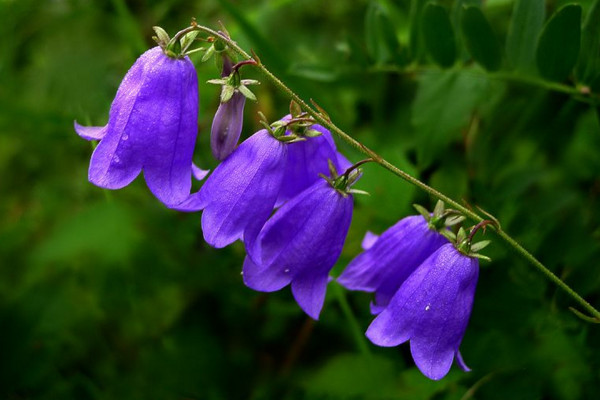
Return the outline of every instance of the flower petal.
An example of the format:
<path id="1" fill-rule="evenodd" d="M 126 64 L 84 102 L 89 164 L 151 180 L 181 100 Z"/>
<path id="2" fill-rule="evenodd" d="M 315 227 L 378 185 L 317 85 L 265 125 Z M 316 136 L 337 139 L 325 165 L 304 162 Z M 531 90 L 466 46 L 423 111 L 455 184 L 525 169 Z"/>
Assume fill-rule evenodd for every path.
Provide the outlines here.
<path id="1" fill-rule="evenodd" d="M 141 144 L 145 150 L 147 144 L 135 134 L 137 128 L 144 129 L 146 113 L 140 117 L 133 111 L 140 108 L 140 93 L 143 89 L 143 84 L 153 72 L 152 67 L 163 54 L 158 46 L 142 54 L 126 74 L 120 85 L 111 107 L 105 135 L 94 151 L 91 158 L 88 176 L 90 182 L 100 187 L 111 189 L 118 189 L 130 184 L 141 171 L 143 163 L 143 154 L 140 154 L 138 148 Z"/>
<path id="2" fill-rule="evenodd" d="M 292 293 L 296 301 L 302 310 L 313 319 L 318 320 L 320 312 L 323 306 L 326 294 L 326 288 L 329 281 L 328 278 L 328 274 L 306 273 L 294 278 L 291 284 Z"/>
<path id="3" fill-rule="evenodd" d="M 99 140 L 103 139 L 106 134 L 106 126 L 83 126 L 74 121 L 74 128 L 78 135 L 84 139 L 89 140 Z"/>
<path id="4" fill-rule="evenodd" d="M 194 163 L 192 163 L 192 175 L 196 180 L 201 181 L 210 173 L 210 170 L 204 170 L 200 168 Z"/>
<path id="5" fill-rule="evenodd" d="M 404 218 L 388 229 L 365 251 L 355 257 L 337 280 L 341 284 L 349 289 L 371 292 L 376 291 L 375 303 L 372 307 L 372 313 L 378 313 L 387 305 L 394 294 L 411 273 L 430 255 L 441 246 L 448 242 L 442 235 L 429 228 L 427 222 L 421 215 Z"/>
<path id="6" fill-rule="evenodd" d="M 361 243 L 361 248 L 362 246 L 363 250 L 367 250 L 372 247 L 379 238 L 379 235 L 377 235 L 370 231 L 367 231 Z"/>
<path id="7" fill-rule="evenodd" d="M 191 188 L 192 164 L 192 157 L 197 135 L 198 95 L 197 75 L 193 65 L 189 59 L 175 60 L 165 56 L 161 60 L 156 67 L 158 76 L 154 76 L 152 81 L 155 85 L 147 84 L 139 96 L 144 95 L 146 89 L 151 91 L 153 98 L 144 111 L 156 113 L 156 117 L 146 116 L 146 122 L 152 125 L 145 138 L 146 145 L 143 168 L 146 181 L 150 190 L 159 200 L 168 205 L 179 204 L 189 196 Z M 140 108 L 144 107 L 142 101 Z"/>
<path id="8" fill-rule="evenodd" d="M 252 242 L 272 212 L 282 180 L 287 153 L 285 145 L 275 139 L 265 130 L 261 130 L 242 143 L 224 162 L 219 165 L 201 188 L 198 203 L 204 210 L 202 217 L 202 226 L 205 240 L 211 245 L 218 248 L 223 247 L 243 237 L 245 241 Z"/>

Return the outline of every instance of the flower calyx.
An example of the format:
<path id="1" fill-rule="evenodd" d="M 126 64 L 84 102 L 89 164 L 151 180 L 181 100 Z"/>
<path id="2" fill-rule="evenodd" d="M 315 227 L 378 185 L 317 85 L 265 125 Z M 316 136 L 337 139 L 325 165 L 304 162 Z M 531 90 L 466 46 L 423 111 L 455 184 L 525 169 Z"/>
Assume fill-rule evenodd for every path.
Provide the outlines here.
<path id="1" fill-rule="evenodd" d="M 251 79 L 241 79 L 239 68 L 242 65 L 250 64 L 253 62 L 242 62 L 233 66 L 230 75 L 219 79 L 212 79 L 207 81 L 207 83 L 219 85 L 222 85 L 222 89 L 221 93 L 220 102 L 225 103 L 231 99 L 236 91 L 240 93 L 245 97 L 256 102 L 257 99 L 255 95 L 247 86 L 250 85 L 257 85 L 261 82 Z"/>
<path id="2" fill-rule="evenodd" d="M 365 191 L 351 188 L 361 176 L 362 172 L 358 167 L 366 162 L 365 160 L 358 162 L 347 169 L 343 174 L 339 175 L 332 160 L 328 160 L 330 176 L 326 176 L 322 174 L 318 174 L 329 183 L 332 188 L 333 188 L 344 197 L 346 197 L 351 194 L 356 194 L 369 195 L 369 193 Z"/>
<path id="3" fill-rule="evenodd" d="M 313 126 L 314 121 L 308 121 L 304 118 L 299 118 L 283 119 L 270 124 L 263 113 L 259 111 L 260 124 L 276 139 L 284 143 L 294 143 L 306 140 L 307 135 L 300 134 L 301 128 L 298 126 Z"/>
<path id="4" fill-rule="evenodd" d="M 158 26 L 154 26 L 153 29 L 157 35 L 152 37 L 155 41 L 162 49 L 165 55 L 172 58 L 179 59 L 184 57 L 187 55 L 197 51 L 204 51 L 204 48 L 200 48 L 193 50 L 189 50 L 191 46 L 198 39 L 196 39 L 200 31 L 192 29 L 185 30 L 171 38 L 169 36 L 167 32 L 162 28 Z"/>
<path id="5" fill-rule="evenodd" d="M 448 229 L 464 221 L 466 218 L 457 211 L 453 209 L 446 209 L 444 203 L 440 200 L 438 200 L 433 212 L 428 211 L 426 208 L 418 204 L 414 204 L 413 206 L 425 219 L 431 229 L 436 231 L 447 237 L 450 241 L 455 241 L 456 238 L 453 232 Z"/>

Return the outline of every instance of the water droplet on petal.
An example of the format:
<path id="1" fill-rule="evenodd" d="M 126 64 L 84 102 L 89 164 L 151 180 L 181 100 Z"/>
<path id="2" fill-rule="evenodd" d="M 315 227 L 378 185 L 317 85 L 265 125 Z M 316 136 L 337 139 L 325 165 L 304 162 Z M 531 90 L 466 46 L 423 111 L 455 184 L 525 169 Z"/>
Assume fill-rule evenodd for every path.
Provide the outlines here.
<path id="1" fill-rule="evenodd" d="M 116 164 L 120 163 L 120 159 L 119 157 L 115 155 L 113 159 L 114 163 L 116 163 Z"/>
<path id="2" fill-rule="evenodd" d="M 430 304 L 429 304 L 425 307 L 425 311 L 428 311 L 430 308 Z"/>
<path id="3" fill-rule="evenodd" d="M 123 141 L 127 141 L 129 138 L 128 134 L 123 134 L 122 139 Z"/>
<path id="4" fill-rule="evenodd" d="M 291 269 L 287 268 L 285 270 L 284 268 L 284 273 L 288 273 L 291 271 L 289 270 Z"/>

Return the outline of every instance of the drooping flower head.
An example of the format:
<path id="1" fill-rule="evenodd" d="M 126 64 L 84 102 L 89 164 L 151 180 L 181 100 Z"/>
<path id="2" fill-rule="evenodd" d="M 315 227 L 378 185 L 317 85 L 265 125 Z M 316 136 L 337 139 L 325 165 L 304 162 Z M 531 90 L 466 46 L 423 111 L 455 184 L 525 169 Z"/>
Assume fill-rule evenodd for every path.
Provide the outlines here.
<path id="1" fill-rule="evenodd" d="M 330 271 L 339 257 L 350 225 L 353 207 L 353 200 L 347 181 L 342 188 L 335 180 L 329 181 L 321 179 L 284 204 L 268 221 L 260 232 L 253 245 L 246 245 L 248 254 L 244 262 L 243 272 L 244 282 L 247 286 L 255 290 L 267 292 L 277 291 L 290 284 L 293 296 L 301 308 L 313 319 L 317 320 L 323 305 Z"/>
<path id="2" fill-rule="evenodd" d="M 351 290 L 358 290 L 370 292 L 375 292 L 375 299 L 371 306 L 372 313 L 376 314 L 382 311 L 387 305 L 400 286 L 419 265 L 436 250 L 449 241 L 443 235 L 439 233 L 435 226 L 422 215 L 405 217 L 388 229 L 378 238 L 370 233 L 367 241 L 367 248 L 350 262 L 348 266 L 337 279 L 340 284 Z"/>
<path id="3" fill-rule="evenodd" d="M 166 50 L 158 46 L 143 53 L 127 73 L 120 85 L 111 106 L 107 125 L 102 127 L 85 127 L 75 123 L 75 129 L 80 136 L 88 140 L 101 140 L 92 155 L 89 168 L 89 181 L 102 188 L 117 189 L 127 186 L 143 171 L 146 182 L 152 193 L 167 206 L 177 205 L 188 197 L 191 189 L 192 157 L 197 134 L 198 98 L 197 76 L 193 65 L 187 56 L 166 55 Z"/>
<path id="4" fill-rule="evenodd" d="M 192 196 L 177 209 L 184 211 L 203 209 L 202 226 L 205 240 L 213 247 L 224 247 L 241 238 L 248 245 L 256 236 L 276 207 L 282 187 L 288 183 L 289 150 L 292 146 L 313 145 L 311 141 L 321 139 L 317 137 L 301 137 L 289 130 L 294 121 L 282 119 L 266 129 L 259 131 L 246 140 L 218 166 L 202 187 L 199 193 Z M 307 168 L 304 172 L 315 176 L 311 181 L 301 180 L 306 185 L 319 179 L 318 172 L 327 173 L 327 168 L 321 171 Z M 317 151 L 309 164 L 327 165 L 327 160 L 319 160 L 323 153 Z M 334 148 L 324 153 L 336 159 L 340 157 Z M 295 184 L 295 190 L 299 192 L 305 189 L 301 184 Z M 321 144 L 331 148 L 328 141 L 322 142 L 316 141 L 317 145 Z"/>
<path id="5" fill-rule="evenodd" d="M 366 335 L 375 344 L 381 346 L 396 346 L 410 340 L 410 348 L 415 363 L 424 375 L 433 380 L 439 380 L 447 374 L 455 358 L 461 369 L 468 370 L 459 352 L 459 347 L 465 332 L 471 312 L 478 276 L 478 259 L 459 252 L 453 244 L 449 243 L 440 247 L 423 262 L 403 283 L 392 298 L 389 304 L 374 320 L 368 328 Z"/>

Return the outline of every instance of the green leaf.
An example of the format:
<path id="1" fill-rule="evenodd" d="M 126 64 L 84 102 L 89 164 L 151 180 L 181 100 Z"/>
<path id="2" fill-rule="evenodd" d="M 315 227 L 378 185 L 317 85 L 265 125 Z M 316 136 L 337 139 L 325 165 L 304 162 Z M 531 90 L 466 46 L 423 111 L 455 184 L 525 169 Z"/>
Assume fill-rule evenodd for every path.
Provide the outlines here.
<path id="1" fill-rule="evenodd" d="M 582 31 L 581 44 L 581 49 L 578 63 L 576 67 L 576 74 L 578 81 L 587 84 L 591 84 L 594 79 L 600 74 L 600 0 L 596 0 L 592 5 L 585 20 Z"/>
<path id="2" fill-rule="evenodd" d="M 420 61 L 423 57 L 424 48 L 421 25 L 421 19 L 424 7 L 427 3 L 427 1 L 419 0 L 412 0 L 411 3 L 409 19 L 410 21 L 410 28 L 409 51 L 411 59 Z"/>
<path id="3" fill-rule="evenodd" d="M 542 77 L 551 80 L 562 81 L 568 77 L 575 65 L 579 54 L 581 37 L 581 6 L 570 4 L 559 9 L 546 24 L 540 37 L 536 53 L 536 60 L 538 69 Z"/>
<path id="4" fill-rule="evenodd" d="M 545 17 L 545 0 L 517 0 L 514 5 L 512 18 L 509 28 L 506 44 L 506 50 L 508 62 L 513 68 L 523 71 L 533 71 L 534 65 L 535 50 L 538 36 L 541 31 Z"/>
<path id="5" fill-rule="evenodd" d="M 422 22 L 423 37 L 425 46 L 429 54 L 435 63 L 445 68 L 451 67 L 454 63 L 456 58 L 456 45 L 454 31 L 450 19 L 448 11 L 442 6 L 435 4 L 428 4 L 423 11 Z"/>
<path id="6" fill-rule="evenodd" d="M 369 5 L 365 18 L 365 36 L 367 51 L 371 59 L 378 65 L 393 63 L 406 63 L 405 57 L 401 57 L 402 50 L 395 31 L 395 28 L 391 21 L 377 1 L 372 1 Z"/>
<path id="7" fill-rule="evenodd" d="M 417 158 L 420 169 L 429 166 L 450 143 L 461 138 L 461 130 L 467 127 L 471 116 L 476 107 L 492 92 L 492 87 L 487 77 L 475 75 L 469 71 L 450 71 L 430 71 L 422 74 L 419 78 L 419 85 L 416 97 L 412 107 L 412 123 L 414 127 L 417 147 Z"/>
<path id="8" fill-rule="evenodd" d="M 470 6 L 463 11 L 461 22 L 461 27 L 464 41 L 467 48 L 474 60 L 490 71 L 495 71 L 499 69 L 501 64 L 501 52 L 499 43 L 490 24 L 482 12 L 478 7 Z"/>

